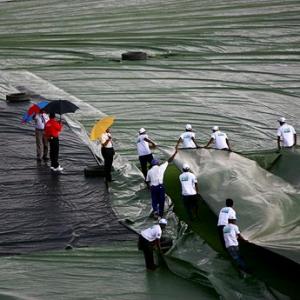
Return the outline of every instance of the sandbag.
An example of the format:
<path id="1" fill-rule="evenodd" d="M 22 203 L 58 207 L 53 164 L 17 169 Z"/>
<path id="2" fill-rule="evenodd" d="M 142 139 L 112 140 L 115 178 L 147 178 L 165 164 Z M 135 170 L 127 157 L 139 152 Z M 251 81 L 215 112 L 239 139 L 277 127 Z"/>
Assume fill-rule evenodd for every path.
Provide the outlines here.
<path id="1" fill-rule="evenodd" d="M 84 169 L 84 173 L 85 177 L 105 177 L 104 167 L 102 164 L 101 166 L 97 165 L 98 166 L 88 166 Z"/>
<path id="2" fill-rule="evenodd" d="M 30 101 L 30 96 L 28 94 L 24 93 L 12 93 L 14 94 L 10 94 L 6 95 L 6 101 L 9 102 L 19 102 Z"/>
<path id="3" fill-rule="evenodd" d="M 122 53 L 122 60 L 146 60 L 147 58 L 147 54 L 145 52 L 139 51 L 128 51 L 130 52 Z"/>

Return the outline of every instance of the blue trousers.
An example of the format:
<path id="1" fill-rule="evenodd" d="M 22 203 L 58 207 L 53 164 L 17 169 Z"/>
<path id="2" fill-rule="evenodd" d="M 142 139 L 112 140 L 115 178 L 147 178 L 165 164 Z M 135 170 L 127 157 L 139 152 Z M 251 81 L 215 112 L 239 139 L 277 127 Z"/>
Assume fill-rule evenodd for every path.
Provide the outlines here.
<path id="1" fill-rule="evenodd" d="M 246 265 L 239 252 L 239 247 L 237 246 L 231 246 L 227 248 L 227 250 L 230 255 L 234 261 L 240 269 L 246 272 L 248 272 L 248 267 L 247 269 Z"/>
<path id="2" fill-rule="evenodd" d="M 165 194 L 165 189 L 163 185 L 161 184 L 157 186 L 152 186 L 150 187 L 151 193 L 152 203 L 152 207 L 153 211 L 158 213 L 160 217 L 162 217 L 164 212 Z"/>

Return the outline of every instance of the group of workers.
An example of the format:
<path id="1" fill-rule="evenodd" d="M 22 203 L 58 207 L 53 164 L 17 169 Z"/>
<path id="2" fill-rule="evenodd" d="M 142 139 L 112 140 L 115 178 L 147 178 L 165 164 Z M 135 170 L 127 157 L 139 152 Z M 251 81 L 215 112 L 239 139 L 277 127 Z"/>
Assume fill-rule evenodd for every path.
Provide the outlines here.
<path id="1" fill-rule="evenodd" d="M 155 143 L 147 134 L 145 129 L 141 127 L 137 140 L 137 149 L 142 172 L 144 174 L 145 180 L 150 189 L 151 195 L 153 216 L 159 220 L 159 224 L 141 231 L 139 239 L 139 249 L 144 252 L 145 263 L 148 270 L 155 270 L 157 266 L 154 264 L 153 253 L 154 248 L 160 249 L 160 240 L 162 232 L 168 221 L 163 218 L 165 198 L 165 191 L 163 183 L 163 179 L 164 173 L 168 165 L 174 158 L 179 148 L 179 144 L 182 143 L 182 148 L 200 148 L 195 139 L 195 135 L 190 124 L 187 124 L 184 132 L 179 138 L 175 147 L 175 153 L 164 163 L 160 164 L 159 160 L 154 158 L 151 149 L 157 146 Z M 236 214 L 233 208 L 233 199 L 226 199 L 226 206 L 220 210 L 217 226 L 222 246 L 229 254 L 238 267 L 240 271 L 248 273 L 249 271 L 239 252 L 239 244 L 238 240 L 242 240 L 246 241 L 242 236 L 236 223 Z M 181 185 L 182 200 L 188 214 L 190 221 L 196 218 L 198 209 L 197 205 L 198 193 L 197 177 L 190 171 L 190 166 L 184 162 L 179 178 Z M 285 148 L 291 148 L 297 145 L 297 136 L 294 127 L 286 123 L 286 119 L 282 117 L 278 120 L 280 125 L 277 130 L 277 143 L 278 149 Z M 231 151 L 230 144 L 226 133 L 220 131 L 218 126 L 213 126 L 210 139 L 204 148 L 208 148 L 214 142 L 214 149 Z M 151 169 L 147 170 L 150 163 Z"/>
<path id="2" fill-rule="evenodd" d="M 152 201 L 152 207 L 154 216 L 163 217 L 164 207 L 165 192 L 163 184 L 163 179 L 164 173 L 168 165 L 174 158 L 179 148 L 180 143 L 182 143 L 182 148 L 200 148 L 195 139 L 195 134 L 190 124 L 187 124 L 184 133 L 181 134 L 175 146 L 175 153 L 164 163 L 160 164 L 159 160 L 153 157 L 151 149 L 157 146 L 155 142 L 149 137 L 144 128 L 139 129 L 137 141 L 137 150 L 142 172 L 150 189 Z M 190 167 L 186 162 L 183 166 L 183 173 L 179 176 L 180 183 L 181 182 L 183 201 L 191 218 L 194 216 L 194 212 L 196 208 L 196 200 L 198 192 L 197 179 L 194 174 L 190 171 Z M 278 148 L 290 148 L 296 145 L 297 141 L 297 136 L 294 127 L 286 123 L 285 117 L 279 119 L 280 126 L 277 131 L 278 142 Z M 214 142 L 214 149 L 231 151 L 230 143 L 226 134 L 220 130 L 218 126 L 213 126 L 211 137 L 210 139 L 204 148 L 208 148 Z M 152 167 L 148 170 L 149 165 Z"/>
<path id="3" fill-rule="evenodd" d="M 165 189 L 163 183 L 163 177 L 169 163 L 172 162 L 178 151 L 180 145 L 182 142 L 182 148 L 200 148 L 196 141 L 194 132 L 191 125 L 187 124 L 185 128 L 185 132 L 181 134 L 175 146 L 175 152 L 166 162 L 162 163 L 156 158 L 154 158 L 151 149 L 156 147 L 157 145 L 148 135 L 145 129 L 141 128 L 138 133 L 137 143 L 137 150 L 142 172 L 146 183 L 150 190 L 152 207 L 152 215 L 159 223 L 140 232 L 138 246 L 144 253 L 146 268 L 149 270 L 155 270 L 157 266 L 154 262 L 153 251 L 155 247 L 160 249 L 160 241 L 163 229 L 167 226 L 167 221 L 164 217 L 165 193 Z M 34 115 L 36 141 L 37 161 L 48 161 L 48 142 L 50 146 L 51 171 L 59 172 L 64 169 L 58 164 L 59 146 L 59 135 L 62 129 L 62 122 L 55 119 L 55 113 L 47 114 L 42 110 Z M 226 206 L 220 210 L 217 227 L 221 243 L 223 247 L 229 254 L 236 263 L 240 270 L 247 272 L 249 271 L 240 255 L 238 245 L 238 239 L 245 240 L 242 236 L 236 223 L 236 214 L 233 208 L 233 199 L 226 199 Z M 190 220 L 194 220 L 197 216 L 197 205 L 199 193 L 197 182 L 197 177 L 192 173 L 188 164 L 184 163 L 182 167 L 182 172 L 179 177 L 182 199 Z M 115 152 L 110 128 L 107 128 L 100 138 L 101 146 L 101 151 L 104 161 L 105 180 L 107 184 L 112 181 L 111 171 Z M 282 116 L 278 121 L 280 125 L 277 130 L 277 143 L 278 149 L 285 148 L 291 148 L 297 145 L 297 136 L 294 127 L 286 123 L 286 119 Z M 213 126 L 210 139 L 204 147 L 207 148 L 213 143 L 215 149 L 231 151 L 230 143 L 226 134 L 220 130 L 218 126 Z M 151 168 L 148 170 L 149 164 Z"/>
<path id="4" fill-rule="evenodd" d="M 244 240 L 242 241 L 249 242 L 241 234 L 237 225 L 236 224 L 237 219 L 235 210 L 233 208 L 234 201 L 229 198 L 225 200 L 227 205 L 220 210 L 218 220 L 217 227 L 219 238 L 223 248 L 227 251 L 241 272 L 249 273 L 249 269 L 246 265 L 240 254 L 239 249 L 239 240 Z"/>

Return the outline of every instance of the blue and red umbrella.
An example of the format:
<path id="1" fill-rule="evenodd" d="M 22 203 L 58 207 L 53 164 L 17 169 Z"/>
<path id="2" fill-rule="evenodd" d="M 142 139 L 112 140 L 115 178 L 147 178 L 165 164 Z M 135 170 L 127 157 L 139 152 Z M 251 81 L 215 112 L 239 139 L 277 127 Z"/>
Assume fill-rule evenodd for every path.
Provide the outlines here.
<path id="1" fill-rule="evenodd" d="M 47 101 L 40 101 L 40 102 L 33 104 L 28 108 L 27 112 L 23 115 L 22 119 L 22 123 L 27 123 L 31 121 L 32 121 L 33 117 L 36 113 L 38 113 L 47 106 L 49 102 Z"/>

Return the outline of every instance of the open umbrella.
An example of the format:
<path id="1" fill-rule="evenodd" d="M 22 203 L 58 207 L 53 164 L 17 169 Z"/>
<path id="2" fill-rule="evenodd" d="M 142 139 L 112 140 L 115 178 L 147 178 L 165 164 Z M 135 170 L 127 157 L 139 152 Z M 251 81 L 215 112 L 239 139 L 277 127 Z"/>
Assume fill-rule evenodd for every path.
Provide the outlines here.
<path id="1" fill-rule="evenodd" d="M 23 115 L 22 119 L 22 123 L 26 123 L 31 121 L 33 119 L 33 115 L 40 112 L 40 110 L 45 108 L 49 102 L 47 101 L 40 101 L 40 102 L 33 104 L 28 108 L 27 112 Z"/>
<path id="2" fill-rule="evenodd" d="M 111 127 L 115 119 L 115 117 L 113 116 L 107 116 L 96 122 L 96 123 L 92 129 L 90 135 L 90 139 L 92 140 L 96 140 L 105 132 L 107 128 Z"/>
<path id="3" fill-rule="evenodd" d="M 51 100 L 53 101 L 49 102 L 47 106 L 45 106 L 44 110 L 48 113 L 56 113 L 61 115 L 67 113 L 72 113 L 76 111 L 76 110 L 80 108 L 68 100 Z"/>

